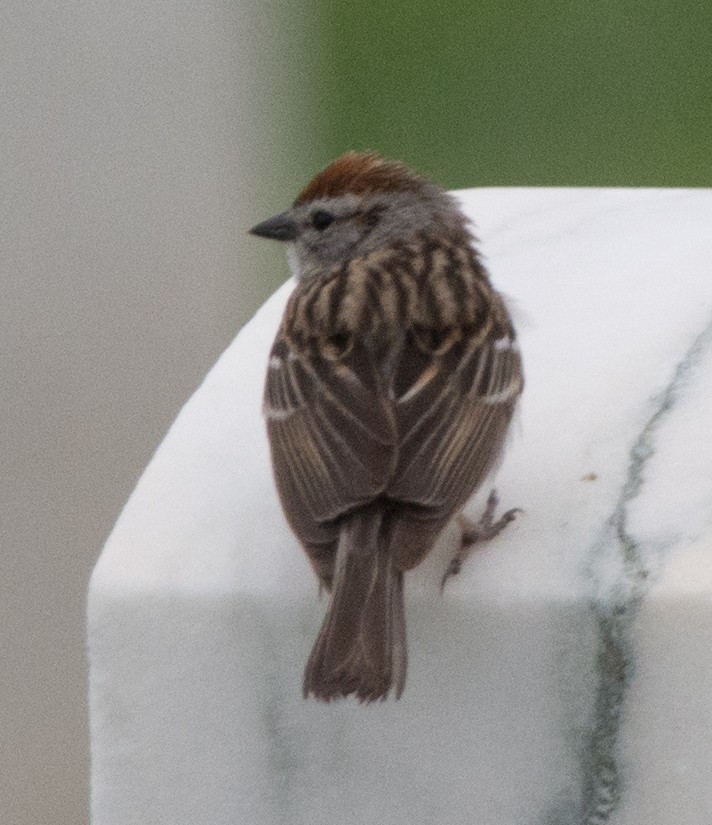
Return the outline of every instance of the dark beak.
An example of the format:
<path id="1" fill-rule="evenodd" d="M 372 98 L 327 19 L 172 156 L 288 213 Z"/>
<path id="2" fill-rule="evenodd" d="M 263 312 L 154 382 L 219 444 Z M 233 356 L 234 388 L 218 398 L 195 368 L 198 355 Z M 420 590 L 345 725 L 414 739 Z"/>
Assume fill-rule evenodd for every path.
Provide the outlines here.
<path id="1" fill-rule="evenodd" d="M 298 232 L 297 225 L 287 212 L 284 212 L 260 223 L 249 230 L 249 233 L 261 237 L 282 241 L 292 241 L 296 239 Z"/>

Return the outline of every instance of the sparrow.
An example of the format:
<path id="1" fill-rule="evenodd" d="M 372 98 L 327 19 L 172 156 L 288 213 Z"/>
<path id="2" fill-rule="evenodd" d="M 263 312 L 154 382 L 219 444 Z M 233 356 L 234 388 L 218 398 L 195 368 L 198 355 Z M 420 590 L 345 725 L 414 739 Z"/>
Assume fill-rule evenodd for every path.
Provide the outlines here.
<path id="1" fill-rule="evenodd" d="M 375 153 L 346 152 L 315 176 L 286 211 L 251 228 L 251 234 L 284 242 L 296 282 L 269 356 L 264 398 L 264 411 L 277 489 L 287 520 L 305 550 L 321 586 L 330 593 L 330 603 L 304 672 L 303 695 L 326 701 L 352 695 L 367 702 L 403 694 L 407 664 L 403 575 L 424 560 L 440 534 L 498 463 L 523 385 L 522 361 L 512 321 L 504 301 L 491 284 L 464 215 L 452 195 L 399 162 L 386 161 Z M 495 536 L 516 514 L 513 509 L 494 522 L 495 494 L 491 494 L 481 528 L 463 522 L 463 550 L 453 561 L 449 572 L 456 573 L 471 542 Z"/>

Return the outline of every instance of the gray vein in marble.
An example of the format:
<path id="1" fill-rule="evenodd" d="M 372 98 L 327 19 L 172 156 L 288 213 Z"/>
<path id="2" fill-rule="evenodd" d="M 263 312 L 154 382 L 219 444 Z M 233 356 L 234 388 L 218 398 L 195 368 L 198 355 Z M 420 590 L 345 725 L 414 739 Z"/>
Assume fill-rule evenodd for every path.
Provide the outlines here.
<path id="1" fill-rule="evenodd" d="M 634 670 L 635 655 L 632 625 L 651 578 L 642 550 L 628 526 L 629 505 L 643 490 L 647 465 L 654 453 L 656 436 L 678 401 L 692 373 L 707 351 L 712 349 L 712 318 L 694 340 L 676 367 L 668 384 L 651 402 L 652 411 L 629 451 L 627 474 L 614 509 L 593 549 L 592 575 L 599 592 L 591 603 L 597 634 L 596 666 L 597 684 L 591 729 L 582 747 L 580 801 L 560 800 L 549 811 L 544 821 L 548 825 L 607 825 L 618 807 L 625 789 L 624 769 L 618 753 L 618 742 L 623 708 Z M 300 759 L 286 731 L 282 710 L 284 698 L 278 688 L 274 688 L 264 699 L 263 722 L 269 745 L 268 761 L 273 783 L 274 802 L 282 822 L 296 822 L 292 796 Z M 601 576 L 596 574 L 596 562 L 603 558 L 614 560 L 619 572 L 609 583 L 602 583 Z"/>
<path id="2" fill-rule="evenodd" d="M 293 803 L 294 776 L 299 766 L 299 755 L 286 731 L 285 709 L 285 699 L 279 676 L 281 672 L 278 641 L 279 637 L 268 621 L 264 621 L 266 643 L 263 648 L 267 654 L 268 677 L 263 681 L 269 687 L 262 699 L 262 723 L 267 749 L 267 774 L 272 793 L 273 815 L 278 818 L 280 823 L 292 823 L 297 821 Z"/>
<path id="3" fill-rule="evenodd" d="M 598 632 L 597 669 L 598 678 L 593 727 L 582 757 L 583 776 L 581 825 L 606 825 L 619 804 L 624 788 L 624 778 L 617 747 L 622 710 L 634 668 L 635 655 L 631 627 L 648 586 L 650 574 L 638 543 L 628 528 L 628 506 L 642 491 L 647 463 L 654 454 L 656 434 L 666 418 L 673 410 L 693 371 L 707 350 L 712 347 L 712 319 L 694 340 L 675 370 L 669 383 L 653 402 L 653 411 L 630 450 L 627 476 L 614 511 L 594 551 L 597 557 L 605 555 L 612 547 L 616 548 L 621 575 L 616 583 L 593 600 L 593 608 Z"/>

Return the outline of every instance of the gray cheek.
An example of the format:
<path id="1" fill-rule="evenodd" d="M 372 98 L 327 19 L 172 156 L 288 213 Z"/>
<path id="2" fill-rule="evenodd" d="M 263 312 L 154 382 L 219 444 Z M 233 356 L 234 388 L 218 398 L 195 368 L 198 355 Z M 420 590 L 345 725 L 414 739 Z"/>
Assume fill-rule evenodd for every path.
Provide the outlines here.
<path id="1" fill-rule="evenodd" d="M 357 249 L 358 237 L 357 233 L 352 231 L 345 231 L 340 227 L 341 231 L 325 234 L 319 237 L 309 250 L 309 254 L 316 260 L 325 265 L 334 264 L 353 256 Z"/>

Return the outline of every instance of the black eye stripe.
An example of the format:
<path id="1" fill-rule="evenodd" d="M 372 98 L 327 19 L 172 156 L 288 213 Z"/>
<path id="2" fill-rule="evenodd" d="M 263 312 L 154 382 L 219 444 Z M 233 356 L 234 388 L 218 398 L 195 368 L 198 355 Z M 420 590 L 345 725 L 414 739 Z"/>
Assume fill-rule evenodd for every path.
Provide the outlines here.
<path id="1" fill-rule="evenodd" d="M 334 216 L 329 212 L 325 210 L 316 210 L 311 216 L 311 220 L 313 227 L 320 231 L 326 229 L 334 220 Z"/>

